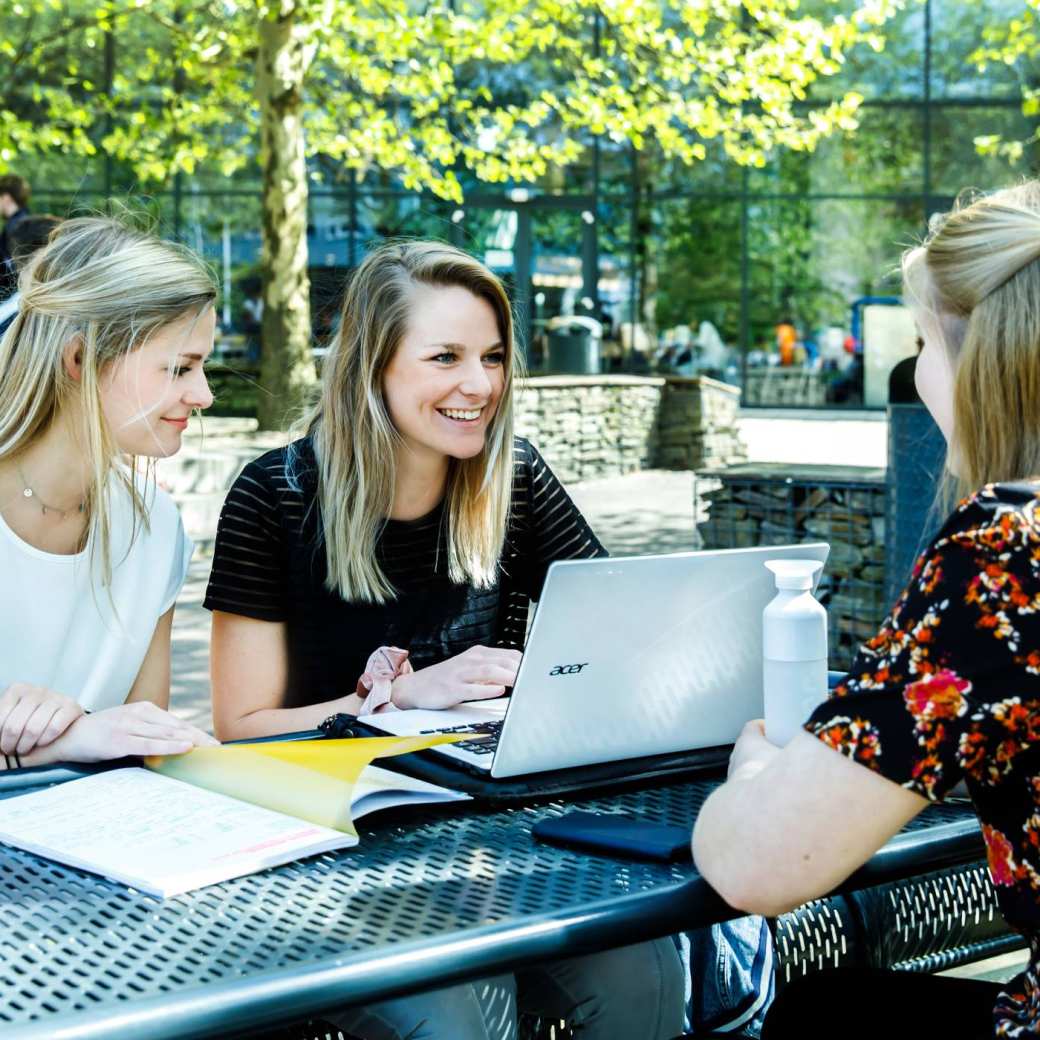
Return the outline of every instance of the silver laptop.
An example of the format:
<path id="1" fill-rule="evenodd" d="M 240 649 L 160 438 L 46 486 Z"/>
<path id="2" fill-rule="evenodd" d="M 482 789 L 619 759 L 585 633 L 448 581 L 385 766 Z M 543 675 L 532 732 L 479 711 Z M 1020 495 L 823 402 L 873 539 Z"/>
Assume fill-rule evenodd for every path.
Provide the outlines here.
<path id="1" fill-rule="evenodd" d="M 823 543 L 562 562 L 550 566 L 511 697 L 467 703 L 444 711 L 410 710 L 362 717 L 368 727 L 396 735 L 457 731 L 473 738 L 433 750 L 500 778 L 734 743 L 746 721 L 762 716 L 762 610 L 775 594 L 774 579 L 763 561 L 776 558 L 809 558 L 825 563 L 830 548 Z"/>

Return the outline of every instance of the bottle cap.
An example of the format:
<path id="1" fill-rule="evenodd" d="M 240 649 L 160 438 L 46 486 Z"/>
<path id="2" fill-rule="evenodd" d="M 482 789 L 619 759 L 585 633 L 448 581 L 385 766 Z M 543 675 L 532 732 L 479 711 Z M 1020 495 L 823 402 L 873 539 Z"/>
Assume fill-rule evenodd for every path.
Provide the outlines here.
<path id="1" fill-rule="evenodd" d="M 775 577 L 776 587 L 781 590 L 803 591 L 812 589 L 816 573 L 822 568 L 822 563 L 816 560 L 806 559 L 779 559 L 765 561 L 765 566 L 772 571 Z"/>

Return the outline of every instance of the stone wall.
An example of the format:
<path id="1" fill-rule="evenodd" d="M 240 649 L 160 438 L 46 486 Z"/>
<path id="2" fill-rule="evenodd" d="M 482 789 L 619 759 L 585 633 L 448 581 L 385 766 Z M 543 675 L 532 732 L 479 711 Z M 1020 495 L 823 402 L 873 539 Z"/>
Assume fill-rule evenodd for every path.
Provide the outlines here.
<path id="1" fill-rule="evenodd" d="M 695 515 L 701 520 L 699 529 L 704 549 L 733 548 L 825 541 L 831 546 L 818 596 L 828 609 L 831 667 L 847 670 L 859 644 L 875 634 L 889 606 L 885 596 L 885 470 L 876 468 L 758 463 L 698 474 L 695 486 Z"/>
<path id="2" fill-rule="evenodd" d="M 746 459 L 746 451 L 737 428 L 740 389 L 706 378 L 616 376 L 546 376 L 527 379 L 517 394 L 516 433 L 531 440 L 564 482 L 626 473 L 648 468 L 699 469 L 728 465 Z"/>
<path id="3" fill-rule="evenodd" d="M 744 404 L 764 406 L 820 407 L 826 404 L 826 386 L 823 373 L 798 367 L 769 366 L 761 368 L 750 368 L 746 371 L 744 386 Z"/>
<path id="4" fill-rule="evenodd" d="M 731 465 L 747 460 L 747 449 L 740 435 L 738 419 L 741 396 L 739 388 L 705 377 L 669 377 L 665 379 L 658 420 L 656 449 L 652 464 L 655 468 L 672 469 L 704 469 Z"/>

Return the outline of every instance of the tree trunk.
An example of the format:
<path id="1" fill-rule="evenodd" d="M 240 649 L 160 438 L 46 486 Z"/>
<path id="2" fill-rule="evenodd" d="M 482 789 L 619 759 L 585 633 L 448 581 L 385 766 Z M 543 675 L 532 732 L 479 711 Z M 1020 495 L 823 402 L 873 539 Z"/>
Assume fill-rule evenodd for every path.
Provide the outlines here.
<path id="1" fill-rule="evenodd" d="M 315 53 L 313 4 L 303 0 L 275 0 L 268 15 L 260 20 L 256 88 L 260 109 L 262 189 L 262 246 L 261 257 L 263 305 L 260 391 L 257 413 L 261 429 L 282 429 L 309 398 L 316 379 L 312 355 L 307 242 L 307 211 L 308 195 L 302 115 L 302 84 Z"/>
<path id="2" fill-rule="evenodd" d="M 639 317 L 651 342 L 655 341 L 657 332 L 656 317 L 658 282 L 657 253 L 663 246 L 662 236 L 655 233 L 654 225 L 651 153 L 648 149 L 641 149 L 636 155 L 639 172 L 639 183 L 645 202 L 641 204 L 639 219 L 640 233 L 638 255 L 640 261 L 638 274 L 639 284 L 638 297 L 640 308 Z"/>

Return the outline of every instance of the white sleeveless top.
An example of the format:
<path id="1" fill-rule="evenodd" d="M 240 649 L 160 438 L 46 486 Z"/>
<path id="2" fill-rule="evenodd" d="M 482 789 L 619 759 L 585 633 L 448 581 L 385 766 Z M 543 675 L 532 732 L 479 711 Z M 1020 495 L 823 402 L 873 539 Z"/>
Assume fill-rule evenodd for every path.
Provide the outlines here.
<path id="1" fill-rule="evenodd" d="M 70 696 L 90 711 L 122 704 L 130 692 L 147 651 L 158 619 L 173 605 L 185 578 L 193 547 L 185 533 L 178 510 L 168 494 L 150 483 L 145 496 L 149 514 L 149 527 L 135 526 L 129 494 L 113 479 L 110 493 L 113 572 L 111 586 L 103 585 L 89 550 L 73 555 L 58 555 L 42 551 L 21 540 L 0 517 L 0 693 L 15 680 L 45 686 Z"/>

